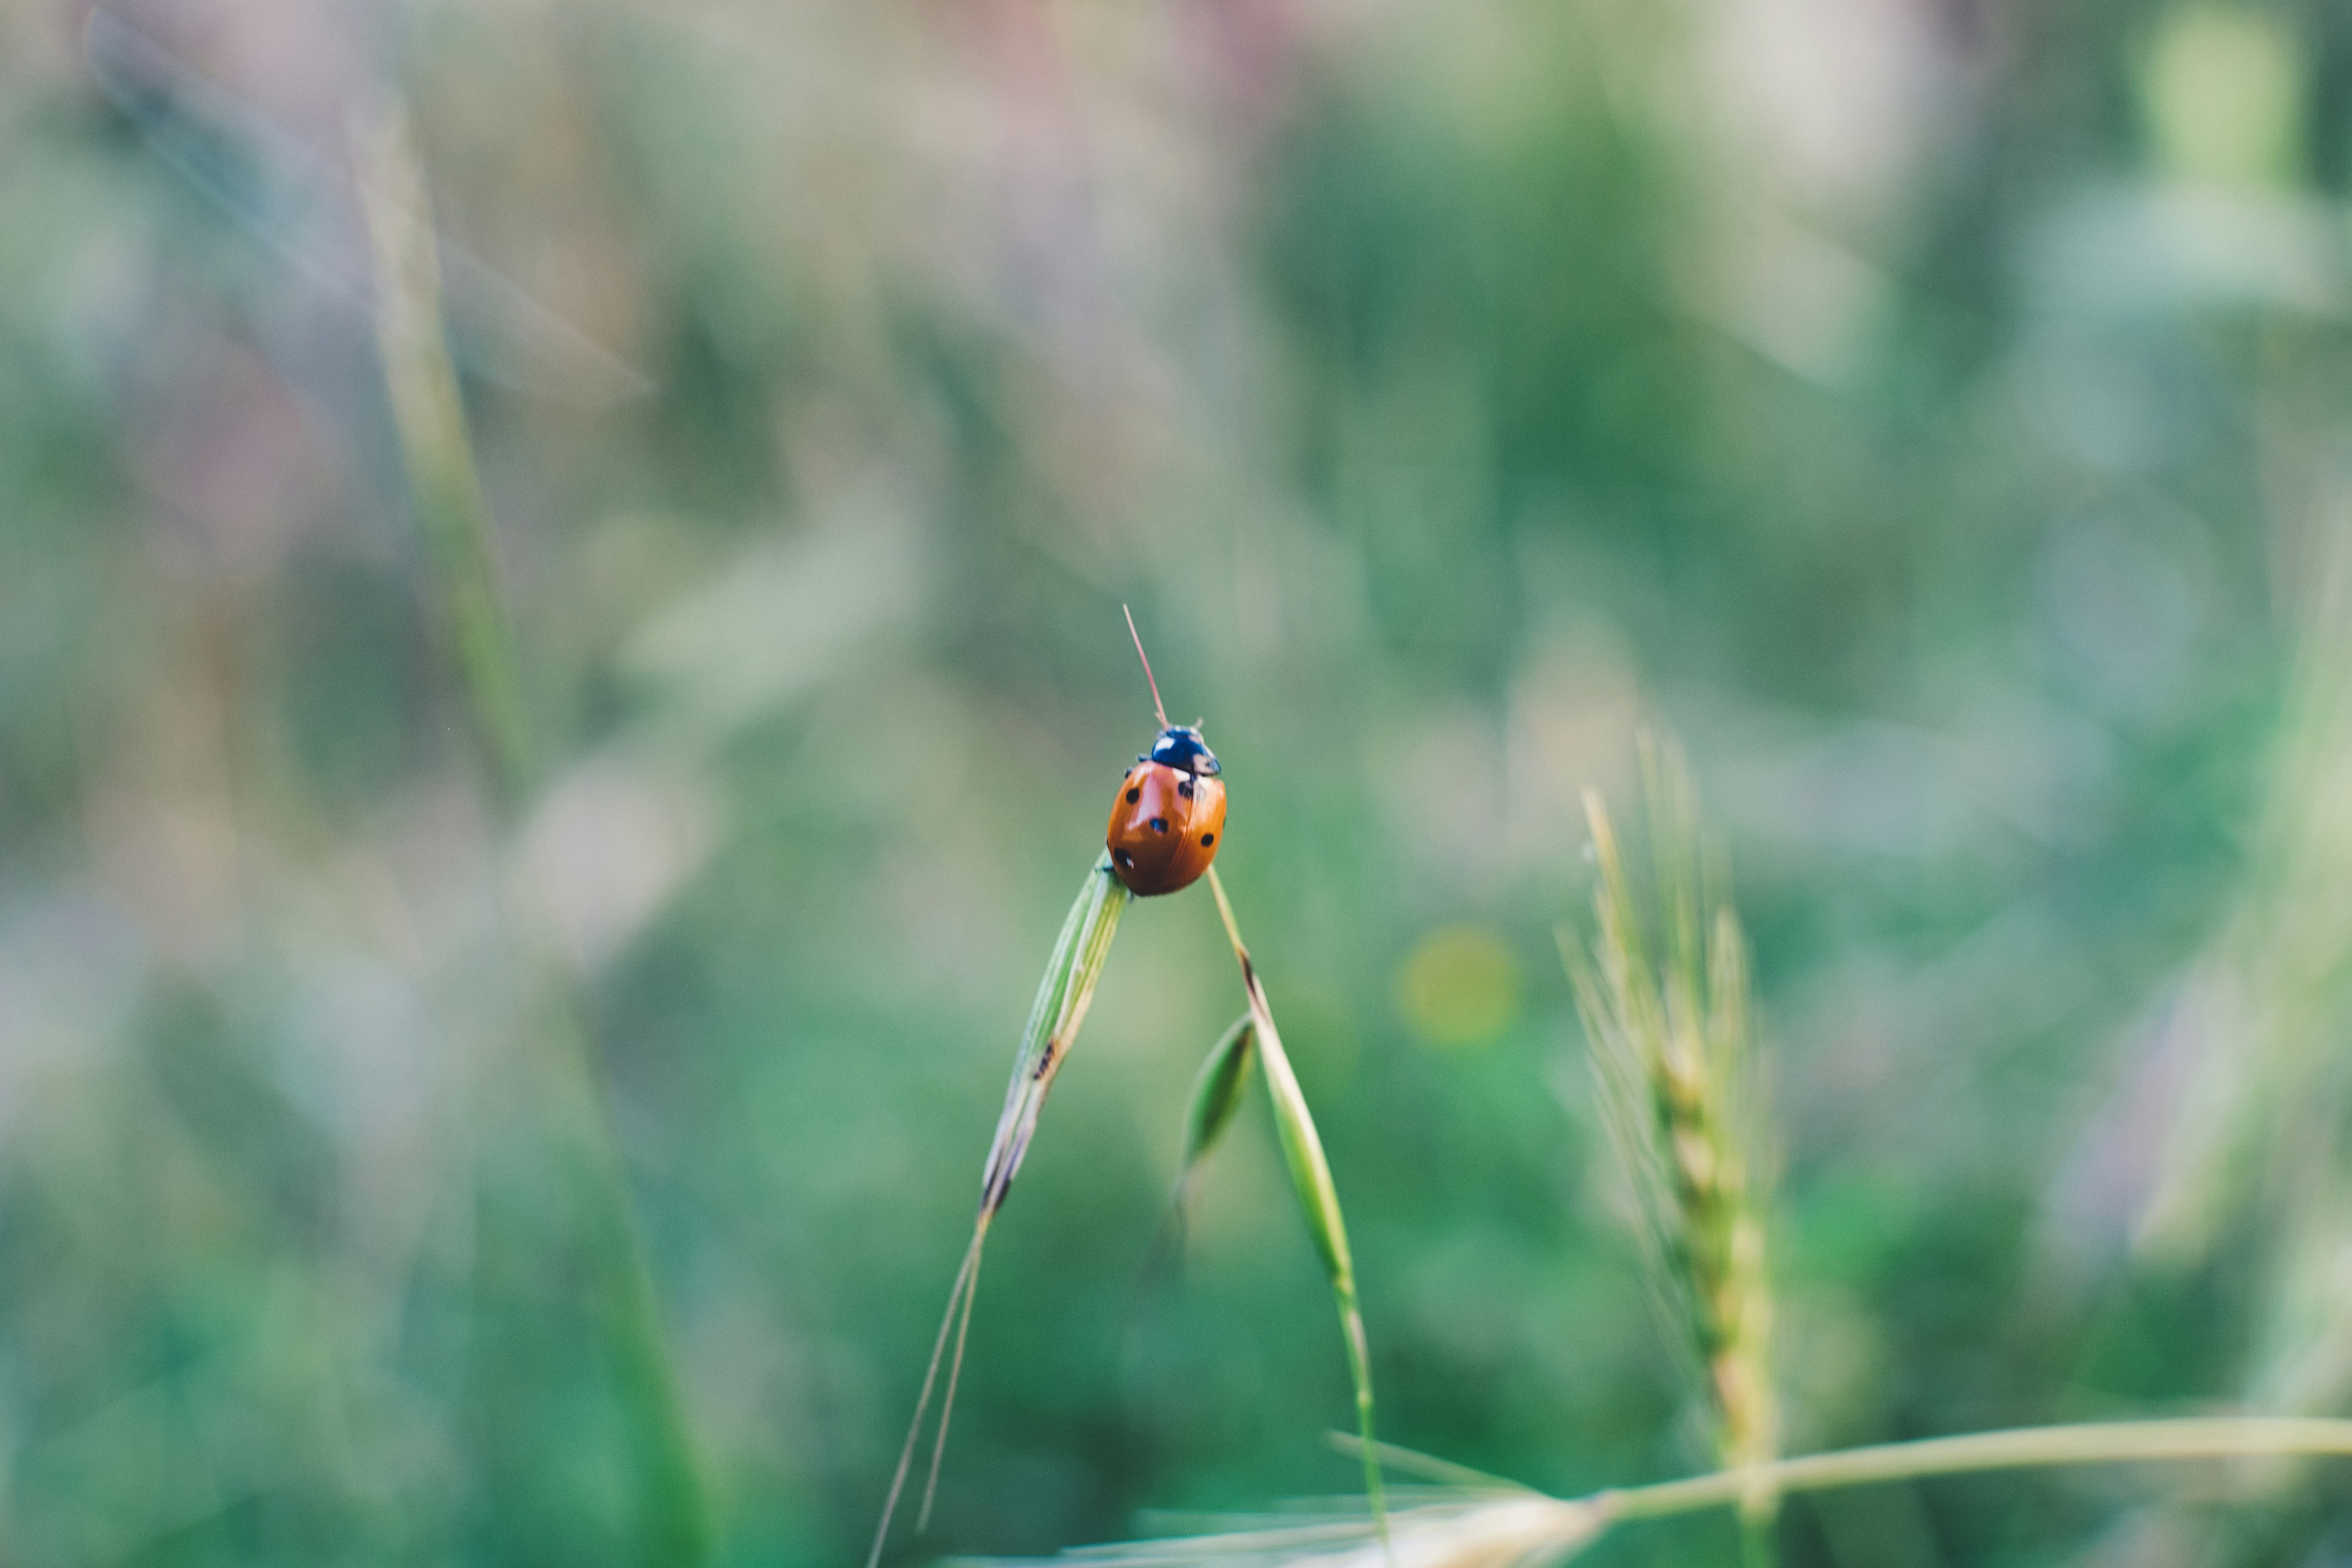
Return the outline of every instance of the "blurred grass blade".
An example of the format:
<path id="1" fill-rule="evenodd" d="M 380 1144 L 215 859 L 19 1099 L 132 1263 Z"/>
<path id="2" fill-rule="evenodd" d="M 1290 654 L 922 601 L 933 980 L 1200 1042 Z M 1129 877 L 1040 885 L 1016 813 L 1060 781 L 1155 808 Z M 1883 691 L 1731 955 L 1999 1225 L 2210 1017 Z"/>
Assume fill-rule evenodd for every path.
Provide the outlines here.
<path id="1" fill-rule="evenodd" d="M 527 805 L 536 773 L 511 631 L 496 584 L 488 511 L 442 324 L 441 279 L 425 184 L 403 114 L 395 105 L 373 120 L 353 120 L 352 146 L 366 195 L 364 213 L 374 268 L 377 338 L 396 431 L 427 562 L 427 603 L 440 619 L 467 715 L 485 751 L 500 815 L 510 827 Z M 627 1190 L 626 1176 L 575 976 L 552 953 L 542 920 L 501 880 L 502 918 L 524 975 L 546 987 L 530 1030 L 555 1076 L 536 1085 L 531 1112 L 586 1158 L 582 1179 L 596 1215 L 590 1256 L 607 1268 L 604 1345 L 632 1385 L 648 1449 L 648 1479 L 659 1497 L 664 1561 L 704 1563 L 719 1551 L 717 1524 L 660 1313 L 658 1295 Z M 477 1289 L 519 1261 L 550 1244 L 534 1226 L 477 1264 Z M 486 1230 L 501 1223 L 516 1194 L 486 1174 L 476 1194 Z"/>
<path id="2" fill-rule="evenodd" d="M 442 330 L 439 261 L 425 185 L 402 111 L 395 107 L 353 129 L 354 152 L 364 172 L 365 214 L 376 271 L 376 334 L 396 428 L 432 581 L 432 593 L 480 742 L 489 756 L 503 805 L 510 816 L 520 811 L 533 782 L 532 749 L 508 624 L 497 594 L 488 510 L 468 437 L 458 384 Z"/>
<path id="3" fill-rule="evenodd" d="M 1129 895 L 1114 875 L 1107 850 L 1090 868 L 1057 939 L 1024 1031 L 999 1122 L 983 1168 L 981 1202 L 967 1253 L 956 1277 L 867 1560 L 868 1568 L 878 1563 L 911 1464 L 942 1358 L 948 1359 L 949 1372 L 918 1529 L 927 1525 L 937 1489 L 988 1228 L 1004 1204 L 1031 1142 L 1042 1108 L 1091 1004 Z M 954 1354 L 946 1356 L 952 1325 Z"/>
<path id="4" fill-rule="evenodd" d="M 1490 1489 L 1431 1491 L 1395 1510 L 1389 1527 L 1394 1547 L 1370 1529 L 1364 1517 L 1309 1505 L 1266 1514 L 1219 1520 L 1220 1529 L 1203 1535 L 1142 1539 L 1066 1551 L 1055 1558 L 995 1560 L 992 1568 L 1055 1564 L 1059 1568 L 1373 1568 L 1385 1555 L 1413 1568 L 1550 1568 L 1571 1560 L 1600 1538 L 1611 1521 L 1607 1510 L 1590 1502 L 1564 1500 L 1524 1490 L 1502 1496 Z"/>
<path id="5" fill-rule="evenodd" d="M 92 82 L 139 131 L 157 161 L 208 200 L 276 259 L 281 271 L 268 278 L 270 305 L 282 305 L 289 282 L 307 290 L 305 300 L 325 300 L 355 325 L 377 311 L 368 234 L 374 221 L 362 211 L 376 195 L 308 142 L 186 64 L 113 9 L 92 9 L 83 32 L 83 54 Z M 651 382 L 517 285 L 436 236 L 443 283 L 441 305 L 457 359 L 469 373 L 526 394 L 579 405 L 604 407 L 646 394 Z"/>
<path id="6" fill-rule="evenodd" d="M 1389 1550 L 1387 1513 L 1376 1447 L 1374 1405 L 1368 1349 L 1344 1219 L 1328 1163 L 1310 1110 L 1285 1052 L 1260 982 L 1213 865 L 1206 875 L 1243 975 L 1255 1035 L 1284 1153 L 1305 1218 L 1328 1274 L 1342 1326 L 1355 1393 L 1368 1499 L 1385 1554 Z"/>
<path id="7" fill-rule="evenodd" d="M 1814 1492 L 1940 1476 L 2095 1465 L 2174 1462 L 2290 1456 L 2352 1456 L 2352 1421 L 2317 1418 L 2224 1417 L 2090 1424 L 1984 1432 L 1828 1452 L 1562 1500 L 1386 1445 L 1361 1445 L 1365 1451 L 1431 1475 L 1451 1489 L 1394 1515 L 1395 1558 L 1422 1568 L 1522 1568 L 1567 1562 L 1625 1522 L 1675 1518 L 1727 1507 L 1742 1508 L 1760 1486 L 1772 1495 Z M 1000 1568 L 1023 1561 L 1091 1568 L 1266 1568 L 1279 1563 L 1370 1568 L 1363 1521 L 1299 1510 L 1212 1533 L 1130 1541 L 1068 1550 L 1053 1559 L 996 1560 Z"/>
<path id="8" fill-rule="evenodd" d="M 1759 1487 L 1773 1495 L 1819 1491 L 1937 1476 L 2084 1466 L 2306 1456 L 2352 1457 L 2352 1419 L 2245 1416 L 2180 1418 L 2026 1427 L 1928 1438 L 1826 1452 L 1599 1494 L 1594 1499 L 1618 1519 L 1665 1518 L 1723 1506 L 1744 1507 Z"/>
<path id="9" fill-rule="evenodd" d="M 1372 1444 L 1370 1452 L 1384 1468 L 1414 1475 L 1434 1484 L 1454 1489 L 1526 1494 L 1533 1490 L 1522 1483 L 1390 1442 Z M 1333 1448 L 1352 1458 L 1364 1453 L 1366 1447 L 1359 1436 L 1332 1430 L 1325 1435 Z"/>

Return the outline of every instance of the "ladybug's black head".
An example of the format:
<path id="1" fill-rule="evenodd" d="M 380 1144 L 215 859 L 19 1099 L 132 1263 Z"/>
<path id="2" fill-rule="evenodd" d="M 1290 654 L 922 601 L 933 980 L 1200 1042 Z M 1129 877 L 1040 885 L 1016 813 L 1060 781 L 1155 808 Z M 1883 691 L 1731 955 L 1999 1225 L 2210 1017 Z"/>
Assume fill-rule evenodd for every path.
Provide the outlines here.
<path id="1" fill-rule="evenodd" d="M 1164 764 L 1195 775 L 1218 775 L 1222 767 L 1195 727 L 1171 726 L 1160 733 L 1148 755 L 1138 759 Z"/>

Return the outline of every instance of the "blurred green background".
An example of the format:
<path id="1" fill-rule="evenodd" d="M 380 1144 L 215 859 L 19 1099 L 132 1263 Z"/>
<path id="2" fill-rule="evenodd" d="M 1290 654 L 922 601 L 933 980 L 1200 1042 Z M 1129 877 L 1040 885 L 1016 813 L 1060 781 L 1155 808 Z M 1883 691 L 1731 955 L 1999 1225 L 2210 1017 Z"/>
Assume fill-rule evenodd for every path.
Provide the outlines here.
<path id="1" fill-rule="evenodd" d="M 1635 729 L 1666 725 L 1688 746 L 1756 942 L 1782 1168 L 1773 1240 L 1791 1448 L 2099 1415 L 2352 1405 L 2352 16 L 2342 5 L 1959 0 L 1196 0 L 1186 5 L 269 0 L 0 4 L 0 1561 L 10 1564 L 690 1563 L 708 1511 L 727 1563 L 841 1564 L 864 1552 L 969 1218 L 1007 1066 L 1041 966 L 1151 714 L 1118 612 L 1132 604 L 1176 718 L 1203 717 L 1233 791 L 1223 870 L 1325 1136 L 1353 1230 L 1387 1436 L 1556 1489 L 1662 1478 L 1696 1463 L 1682 1383 L 1627 1237 L 1553 936 L 1589 896 L 1578 790 L 1626 795 Z M 1319 1435 L 1350 1417 L 1331 1305 L 1258 1110 L 1211 1173 L 1181 1278 L 1138 1292 L 1193 1067 L 1242 1001 L 1205 890 L 1137 907 L 988 1260 L 937 1520 L 919 1553 L 1032 1552 L 1354 1484 Z M 352 115 L 403 94 L 449 253 L 450 312 L 542 779 L 502 816 L 466 721 L 388 416 L 349 170 Z M 2285 1488 L 2228 1474 L 1976 1478 L 1792 1505 L 1781 1536 L 1790 1563 L 2307 1563 L 2352 1553 L 2342 1469 Z M 1627 1533 L 1596 1561 L 1727 1562 L 1720 1522 Z M 604 1087 L 611 1138 L 579 1094 L 582 1052 Z"/>

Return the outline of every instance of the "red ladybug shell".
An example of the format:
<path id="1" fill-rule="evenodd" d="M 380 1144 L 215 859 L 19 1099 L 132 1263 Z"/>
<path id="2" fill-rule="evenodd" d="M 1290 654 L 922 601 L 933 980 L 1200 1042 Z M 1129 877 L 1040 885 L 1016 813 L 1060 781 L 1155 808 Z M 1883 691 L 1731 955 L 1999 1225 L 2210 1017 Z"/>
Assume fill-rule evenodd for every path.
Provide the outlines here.
<path id="1" fill-rule="evenodd" d="M 1154 756 L 1139 759 L 1122 780 L 1110 814 L 1106 839 L 1117 877 L 1136 896 L 1152 896 L 1174 892 L 1190 885 L 1207 870 L 1222 840 L 1227 797 L 1213 758 L 1191 731 L 1171 749 L 1168 739 L 1180 733 L 1172 728 L 1154 749 Z M 1164 752 L 1179 755 L 1183 766 L 1153 759 Z"/>

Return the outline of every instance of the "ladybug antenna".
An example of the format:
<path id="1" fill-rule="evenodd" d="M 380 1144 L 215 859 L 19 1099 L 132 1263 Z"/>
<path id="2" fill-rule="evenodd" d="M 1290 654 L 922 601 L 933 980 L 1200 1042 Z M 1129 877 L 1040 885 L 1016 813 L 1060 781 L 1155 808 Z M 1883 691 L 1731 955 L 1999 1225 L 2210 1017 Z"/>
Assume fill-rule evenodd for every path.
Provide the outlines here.
<path id="1" fill-rule="evenodd" d="M 1157 717 L 1163 730 L 1170 726 L 1148 658 L 1145 653 L 1129 608 L 1123 604 L 1122 608 L 1152 693 Z"/>

